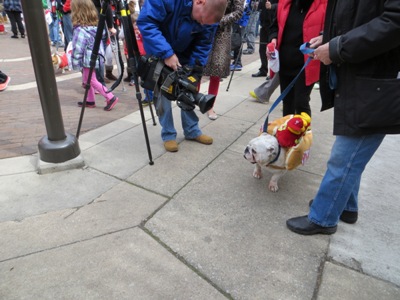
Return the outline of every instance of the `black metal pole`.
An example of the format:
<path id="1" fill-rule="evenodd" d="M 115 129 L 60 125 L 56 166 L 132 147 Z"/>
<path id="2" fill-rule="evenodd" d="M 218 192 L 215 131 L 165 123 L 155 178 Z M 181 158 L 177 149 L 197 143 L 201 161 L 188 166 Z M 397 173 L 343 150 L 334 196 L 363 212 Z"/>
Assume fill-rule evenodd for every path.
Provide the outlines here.
<path id="1" fill-rule="evenodd" d="M 71 134 L 65 133 L 57 87 L 51 60 L 51 55 L 44 13 L 41 0 L 22 0 L 22 5 L 27 32 L 28 40 L 40 99 L 47 133 L 48 135 L 42 138 L 38 144 L 40 160 L 51 163 L 59 163 L 67 161 L 77 157 L 81 153 L 77 139 Z"/>

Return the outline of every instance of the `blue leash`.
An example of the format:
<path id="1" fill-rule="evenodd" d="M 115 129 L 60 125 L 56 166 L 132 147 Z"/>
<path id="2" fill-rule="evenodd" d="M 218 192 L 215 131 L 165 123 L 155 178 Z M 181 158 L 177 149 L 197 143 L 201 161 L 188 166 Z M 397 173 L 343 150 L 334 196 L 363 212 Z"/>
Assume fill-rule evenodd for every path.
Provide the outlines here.
<path id="1" fill-rule="evenodd" d="M 270 114 L 275 108 L 286 96 L 293 87 L 296 82 L 301 74 L 312 59 L 312 57 L 308 57 L 301 70 L 280 95 L 271 106 L 268 113 L 265 121 L 263 127 L 263 132 L 267 132 L 268 123 L 268 119 Z M 310 43 L 305 43 L 300 46 L 300 51 L 304 54 L 309 54 L 314 52 L 314 49 L 309 48 Z"/>

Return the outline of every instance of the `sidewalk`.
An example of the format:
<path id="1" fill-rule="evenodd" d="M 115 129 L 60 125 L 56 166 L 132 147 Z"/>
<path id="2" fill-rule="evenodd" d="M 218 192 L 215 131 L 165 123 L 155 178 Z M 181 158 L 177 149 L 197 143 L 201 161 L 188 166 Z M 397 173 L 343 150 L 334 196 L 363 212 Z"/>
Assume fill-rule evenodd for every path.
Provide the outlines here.
<path id="1" fill-rule="evenodd" d="M 288 231 L 285 219 L 307 213 L 309 201 L 319 186 L 334 138 L 332 134 L 332 111 L 320 112 L 319 92 L 314 89 L 312 97 L 314 143 L 310 159 L 306 165 L 282 177 L 279 193 L 268 192 L 267 185 L 270 175 L 266 171 L 261 181 L 252 177 L 253 166 L 243 158 L 243 151 L 248 141 L 257 135 L 270 106 L 249 100 L 248 92 L 266 78 L 250 78 L 259 68 L 259 61 L 254 61 L 235 74 L 230 89 L 226 91 L 228 80 L 222 81 L 215 108 L 220 117 L 215 122 L 198 113 L 203 131 L 214 138 L 214 145 L 207 146 L 183 139 L 178 107 L 173 108 L 178 132 L 179 153 L 165 153 L 160 136 L 160 125 L 153 126 L 147 107 L 145 111 L 154 165 L 150 166 L 139 112 L 135 111 L 81 135 L 79 141 L 86 167 L 42 175 L 36 174 L 37 154 L 0 159 L 0 299 L 285 299 L 400 299 L 400 223 L 399 182 L 398 136 L 388 136 L 366 170 L 361 184 L 359 221 L 354 226 L 340 222 L 336 235 L 301 236 Z M 270 118 L 277 118 L 282 114 L 279 105 Z M 204 83 L 202 93 L 209 86 Z"/>
<path id="2" fill-rule="evenodd" d="M 388 137 L 366 171 L 360 195 L 360 219 L 355 226 L 341 223 L 335 235 L 305 237 L 291 233 L 285 226 L 285 219 L 307 212 L 307 206 L 320 182 L 333 138 L 331 134 L 331 112 L 319 113 L 318 91 L 314 91 L 312 97 L 315 142 L 309 164 L 284 176 L 279 193 L 272 193 L 267 190 L 268 173 L 262 181 L 252 178 L 252 166 L 241 156 L 247 141 L 256 135 L 269 106 L 250 101 L 247 96 L 248 88 L 262 82 L 249 76 L 259 65 L 255 61 L 236 74 L 229 92 L 225 92 L 227 81 L 222 83 L 215 110 L 221 116 L 214 122 L 199 114 L 204 132 L 213 136 L 216 141 L 211 147 L 180 139 L 179 153 L 165 153 L 159 135 L 160 127 L 147 122 L 155 165 L 149 165 L 139 116 L 137 112 L 81 136 L 80 144 L 87 168 L 42 175 L 35 173 L 36 155 L 0 160 L 1 183 L 1 203 L 0 298 L 7 299 L 305 299 L 400 299 L 399 212 L 398 162 L 390 158 L 396 157 L 398 137 Z M 279 106 L 273 114 L 276 118 L 280 113 Z M 174 112 L 178 118 L 179 107 Z"/>

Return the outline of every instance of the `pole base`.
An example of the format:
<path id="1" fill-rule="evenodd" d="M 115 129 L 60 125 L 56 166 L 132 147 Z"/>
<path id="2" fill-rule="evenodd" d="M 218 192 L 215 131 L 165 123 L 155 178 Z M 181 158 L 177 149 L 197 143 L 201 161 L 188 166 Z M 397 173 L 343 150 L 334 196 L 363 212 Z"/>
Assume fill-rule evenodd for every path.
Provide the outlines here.
<path id="1" fill-rule="evenodd" d="M 42 161 L 39 158 L 38 160 L 36 169 L 38 174 L 47 174 L 62 171 L 74 169 L 82 168 L 86 165 L 81 155 L 78 155 L 77 157 L 62 163 L 50 163 Z"/>
<path id="2" fill-rule="evenodd" d="M 74 136 L 66 132 L 66 136 L 64 140 L 57 141 L 53 141 L 49 140 L 47 136 L 45 136 L 40 140 L 38 144 L 39 154 L 39 159 L 45 162 L 50 163 L 62 163 L 68 161 L 77 157 L 81 153 L 78 141 L 75 136 Z"/>

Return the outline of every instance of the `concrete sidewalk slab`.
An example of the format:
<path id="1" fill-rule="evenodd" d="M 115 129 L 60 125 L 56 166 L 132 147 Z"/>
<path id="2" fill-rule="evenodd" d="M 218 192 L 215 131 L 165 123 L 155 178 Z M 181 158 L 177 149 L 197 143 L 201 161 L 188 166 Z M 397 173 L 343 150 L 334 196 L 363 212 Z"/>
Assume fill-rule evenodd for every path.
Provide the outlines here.
<path id="1" fill-rule="evenodd" d="M 400 290 L 389 283 L 369 276 L 363 275 L 362 273 L 327 262 L 324 267 L 324 274 L 322 278 L 322 283 L 318 295 L 318 299 L 323 300 L 357 300 L 361 299 L 366 300 L 374 300 L 378 299 L 383 300 L 392 300 L 400 298 Z"/>
<path id="2" fill-rule="evenodd" d="M 2 243 L 0 250 L 0 262 L 14 258 L 32 254 L 75 243 L 138 226 L 167 200 L 166 198 L 123 182 L 116 185 L 97 198 L 81 206 L 68 209 L 59 210 L 26 218 L 20 222 L 10 221 L 0 223 L 0 231 Z"/>
<path id="3" fill-rule="evenodd" d="M 0 299 L 6 299 L 161 299 L 175 299 L 178 294 L 180 299 L 226 299 L 220 292 L 170 253 L 147 234 L 137 227 L 127 230 L 56 248 L 24 257 L 0 263 L 0 272 L 2 276 L 0 283 Z"/>
<path id="4" fill-rule="evenodd" d="M 311 299 L 320 262 L 328 246 L 329 238 L 320 236 L 308 238 L 294 235 L 285 228 L 285 220 L 306 205 L 307 189 L 299 189 L 301 182 L 297 180 L 301 171 L 295 171 L 284 177 L 282 184 L 282 192 L 274 193 L 268 191 L 266 183 L 252 177 L 252 171 L 245 172 L 248 162 L 243 159 L 241 153 L 227 151 L 220 155 L 164 206 L 145 226 L 173 250 L 177 252 L 195 267 L 203 272 L 213 281 L 223 288 L 236 299 Z M 291 197 L 296 193 L 296 199 Z"/>

